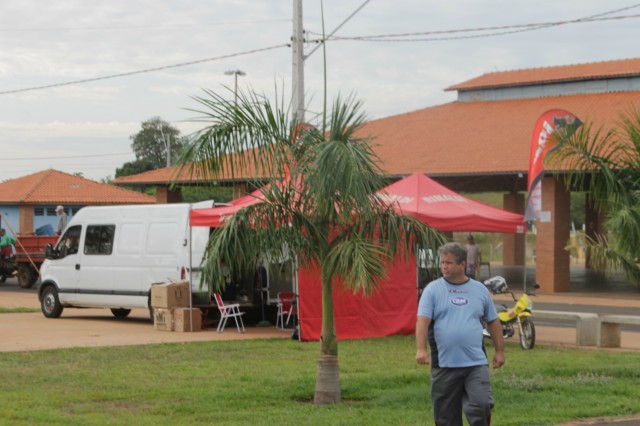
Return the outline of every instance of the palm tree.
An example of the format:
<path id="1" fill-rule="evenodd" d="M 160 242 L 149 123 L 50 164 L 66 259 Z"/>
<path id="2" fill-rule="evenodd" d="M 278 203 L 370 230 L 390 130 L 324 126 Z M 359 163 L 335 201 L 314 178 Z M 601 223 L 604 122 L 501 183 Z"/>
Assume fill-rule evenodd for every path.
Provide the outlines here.
<path id="1" fill-rule="evenodd" d="M 607 214 L 607 234 L 596 235 L 592 238 L 587 238 L 587 248 L 593 268 L 606 271 L 623 271 L 628 280 L 636 285 L 640 284 L 640 110 L 632 110 L 621 116 L 619 126 L 605 132 L 601 129 L 593 130 L 590 123 L 585 124 L 579 131 L 568 137 L 563 131 L 555 135 L 559 147 L 547 158 L 553 165 L 571 172 L 557 172 L 565 175 L 568 187 L 585 188 L 596 209 Z"/>
<path id="2" fill-rule="evenodd" d="M 368 140 L 356 136 L 364 120 L 359 103 L 350 98 L 345 101 L 336 100 L 330 114 L 328 127 L 301 126 L 290 113 L 259 94 L 238 92 L 237 105 L 210 91 L 205 91 L 207 96 L 194 98 L 205 109 L 198 111 L 209 122 L 187 148 L 180 162 L 192 172 L 217 178 L 245 175 L 285 177 L 263 188 L 264 201 L 241 210 L 211 236 L 203 263 L 203 281 L 212 293 L 225 287 L 219 259 L 225 259 L 230 269 L 240 271 L 253 270 L 257 257 L 278 258 L 284 251 L 293 254 L 301 267 L 318 266 L 321 272 L 322 300 L 322 326 L 317 378 L 314 402 L 321 404 L 341 402 L 338 361 L 338 343 L 335 328 L 332 296 L 334 284 L 340 283 L 354 292 L 372 293 L 385 274 L 387 261 L 401 256 L 408 257 L 413 255 L 417 246 L 437 246 L 443 241 L 441 234 L 412 218 L 396 214 L 392 208 L 372 195 L 384 185 L 382 170 Z"/>

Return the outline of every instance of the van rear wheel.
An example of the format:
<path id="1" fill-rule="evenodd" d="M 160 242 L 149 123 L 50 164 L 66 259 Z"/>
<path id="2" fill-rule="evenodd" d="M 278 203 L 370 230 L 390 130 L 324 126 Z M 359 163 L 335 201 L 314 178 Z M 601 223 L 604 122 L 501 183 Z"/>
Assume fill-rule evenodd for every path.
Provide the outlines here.
<path id="1" fill-rule="evenodd" d="M 50 318 L 59 318 L 63 310 L 63 306 L 61 304 L 59 300 L 57 289 L 54 286 L 50 285 L 44 289 L 42 293 L 41 304 L 41 309 L 45 317 Z"/>
<path id="2" fill-rule="evenodd" d="M 120 308 L 116 309 L 111 309 L 112 314 L 117 318 L 120 319 L 126 318 L 130 313 L 131 311 L 131 309 L 125 309 Z"/>

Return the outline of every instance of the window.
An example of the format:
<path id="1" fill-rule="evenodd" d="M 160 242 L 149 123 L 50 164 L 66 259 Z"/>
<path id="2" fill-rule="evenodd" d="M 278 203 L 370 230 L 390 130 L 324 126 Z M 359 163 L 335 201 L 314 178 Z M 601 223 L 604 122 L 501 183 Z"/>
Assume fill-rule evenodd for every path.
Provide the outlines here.
<path id="1" fill-rule="evenodd" d="M 57 215 L 56 211 L 56 207 L 49 207 L 46 209 L 47 215 L 48 216 L 55 216 Z"/>
<path id="2" fill-rule="evenodd" d="M 85 237 L 84 254 L 89 255 L 110 255 L 112 252 L 115 229 L 115 225 L 95 225 L 93 226 L 88 226 Z"/>
<path id="3" fill-rule="evenodd" d="M 81 226 L 79 225 L 68 228 L 64 234 L 60 239 L 56 247 L 56 250 L 59 254 L 59 258 L 63 258 L 69 255 L 77 254 L 78 250 L 81 232 Z"/>
<path id="4" fill-rule="evenodd" d="M 34 216 L 44 216 L 45 214 L 45 209 L 42 207 L 34 207 Z"/>

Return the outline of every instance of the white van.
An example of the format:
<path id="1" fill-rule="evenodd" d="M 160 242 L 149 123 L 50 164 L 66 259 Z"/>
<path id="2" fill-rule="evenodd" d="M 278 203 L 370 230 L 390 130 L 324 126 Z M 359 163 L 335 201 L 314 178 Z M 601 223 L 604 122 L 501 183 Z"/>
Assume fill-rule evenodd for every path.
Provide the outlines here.
<path id="1" fill-rule="evenodd" d="M 47 257 L 40 270 L 42 284 L 39 288 L 39 298 L 43 314 L 49 318 L 58 318 L 65 307 L 100 308 L 109 308 L 116 317 L 126 317 L 133 308 L 147 308 L 153 313 L 149 304 L 151 287 L 153 283 L 190 278 L 191 264 L 194 268 L 200 266 L 209 236 L 209 227 L 189 227 L 189 213 L 192 208 L 204 208 L 214 206 L 213 200 L 194 204 L 137 205 L 84 207 L 75 215 L 54 247 L 47 251 Z M 199 289 L 199 274 L 194 273 L 192 280 L 194 300 L 209 300 L 207 289 Z"/>

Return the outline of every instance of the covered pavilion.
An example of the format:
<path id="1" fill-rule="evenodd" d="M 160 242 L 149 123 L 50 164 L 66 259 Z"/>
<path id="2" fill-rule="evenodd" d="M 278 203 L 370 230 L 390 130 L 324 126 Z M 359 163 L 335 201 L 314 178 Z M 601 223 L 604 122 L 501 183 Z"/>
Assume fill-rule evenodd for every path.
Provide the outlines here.
<path id="1" fill-rule="evenodd" d="M 372 137 L 375 150 L 389 179 L 396 180 L 414 173 L 423 173 L 452 190 L 463 193 L 496 192 L 503 194 L 503 209 L 517 213 L 524 213 L 531 138 L 535 121 L 549 109 L 565 109 L 581 120 L 591 122 L 594 130 L 601 128 L 608 130 L 617 126 L 620 115 L 640 106 L 640 58 L 613 61 L 488 73 L 445 89 L 458 92 L 458 99 L 454 102 L 369 121 L 362 129 L 361 136 Z M 567 188 L 562 179 L 548 173 L 542 180 L 542 208 L 548 220 L 536 222 L 536 279 L 544 293 L 570 291 L 570 255 L 565 249 L 570 233 L 570 192 L 580 188 Z M 202 184 L 208 177 L 187 175 L 176 168 L 167 168 L 115 179 L 116 185 L 157 186 L 158 202 L 177 202 L 181 200 L 180 186 Z M 525 262 L 525 247 L 523 234 L 504 234 L 504 266 L 522 266 Z M 604 219 L 586 202 L 586 235 L 602 231 Z M 247 183 L 256 177 L 249 173 L 234 180 L 220 183 L 233 185 L 238 196 L 247 192 Z M 173 181 L 176 189 L 168 188 Z"/>

